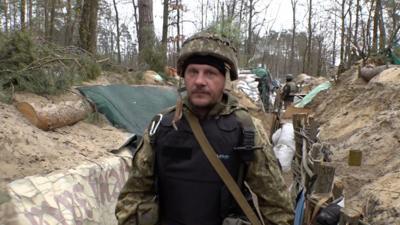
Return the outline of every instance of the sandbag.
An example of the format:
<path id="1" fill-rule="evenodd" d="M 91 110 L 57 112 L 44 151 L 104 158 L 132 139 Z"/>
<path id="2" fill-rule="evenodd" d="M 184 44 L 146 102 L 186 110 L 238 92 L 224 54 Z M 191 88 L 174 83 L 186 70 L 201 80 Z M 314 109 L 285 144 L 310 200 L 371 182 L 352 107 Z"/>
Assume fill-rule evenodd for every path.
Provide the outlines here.
<path id="1" fill-rule="evenodd" d="M 291 167 L 291 164 L 294 156 L 295 150 L 286 145 L 282 144 L 279 144 L 273 147 L 273 149 L 274 153 L 277 158 L 278 159 L 283 171 L 286 172 L 290 171 Z"/>
<path id="2" fill-rule="evenodd" d="M 295 151 L 294 129 L 292 123 L 284 123 L 280 129 L 279 129 L 273 134 L 272 139 L 274 145 L 273 150 L 275 155 L 279 161 L 282 167 L 282 169 L 285 173 L 291 169 L 291 163 L 293 159 Z"/>

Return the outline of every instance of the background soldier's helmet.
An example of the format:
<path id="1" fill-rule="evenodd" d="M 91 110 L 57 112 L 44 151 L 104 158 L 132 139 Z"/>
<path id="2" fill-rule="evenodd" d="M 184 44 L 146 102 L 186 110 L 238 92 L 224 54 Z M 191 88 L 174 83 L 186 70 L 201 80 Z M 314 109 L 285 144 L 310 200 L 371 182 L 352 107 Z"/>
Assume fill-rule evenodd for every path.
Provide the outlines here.
<path id="1" fill-rule="evenodd" d="M 193 56 L 205 56 L 209 55 L 220 59 L 229 65 L 230 69 L 230 76 L 231 80 L 236 80 L 238 76 L 237 67 L 238 64 L 237 59 L 236 50 L 227 39 L 222 38 L 214 34 L 208 33 L 198 33 L 184 41 L 177 63 L 177 71 L 179 76 L 183 77 L 184 71 L 183 67 L 187 59 Z"/>
<path id="2" fill-rule="evenodd" d="M 286 81 L 292 81 L 293 79 L 293 75 L 292 74 L 288 74 L 287 76 L 286 74 Z"/>

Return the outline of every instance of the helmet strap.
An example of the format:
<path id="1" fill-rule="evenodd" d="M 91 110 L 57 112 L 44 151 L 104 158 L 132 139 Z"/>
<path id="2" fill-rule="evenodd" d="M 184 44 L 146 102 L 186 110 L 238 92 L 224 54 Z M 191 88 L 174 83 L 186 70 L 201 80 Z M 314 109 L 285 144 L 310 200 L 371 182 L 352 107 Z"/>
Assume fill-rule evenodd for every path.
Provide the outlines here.
<path id="1" fill-rule="evenodd" d="M 228 91 L 229 93 L 232 89 L 232 83 L 230 73 L 231 68 L 227 63 L 223 63 L 225 64 L 225 71 L 226 69 L 225 76 L 225 85 L 224 90 Z"/>

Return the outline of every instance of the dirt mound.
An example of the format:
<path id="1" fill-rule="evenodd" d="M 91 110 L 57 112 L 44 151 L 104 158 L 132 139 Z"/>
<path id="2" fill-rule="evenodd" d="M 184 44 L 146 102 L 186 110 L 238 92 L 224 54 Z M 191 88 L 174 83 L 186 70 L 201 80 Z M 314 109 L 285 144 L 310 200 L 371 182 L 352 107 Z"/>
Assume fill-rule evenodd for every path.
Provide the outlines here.
<path id="1" fill-rule="evenodd" d="M 96 161 L 96 159 L 110 155 L 109 151 L 118 147 L 128 135 L 107 124 L 97 125 L 82 121 L 74 125 L 57 129 L 54 131 L 46 132 L 39 129 L 32 125 L 18 112 L 14 106 L 0 103 L 0 124 L 2 124 L 0 131 L 0 170 L 1 177 L 0 184 L 0 190 L 4 188 L 6 184 L 16 179 L 31 175 L 48 173 L 60 169 L 67 169 L 78 165 L 85 161 Z"/>
<path id="2" fill-rule="evenodd" d="M 337 167 L 337 176 L 345 182 L 346 198 L 346 204 L 356 208 L 360 207 L 368 209 L 365 216 L 374 224 L 385 224 L 389 221 L 396 221 L 388 224 L 400 224 L 398 211 L 400 201 L 396 200 L 398 196 L 399 179 L 400 169 L 398 149 L 400 142 L 400 88 L 398 84 L 400 73 L 400 69 L 391 69 L 383 72 L 368 83 L 358 78 L 355 68 L 342 75 L 338 85 L 334 86 L 328 91 L 319 96 L 312 105 L 316 107 L 314 116 L 320 123 L 321 132 L 320 137 L 321 141 L 329 143 L 334 154 L 333 159 Z M 358 167 L 350 167 L 347 162 L 349 150 L 360 150 L 362 154 L 362 165 Z M 380 216 L 378 220 L 376 216 L 383 210 L 391 211 Z M 396 196 L 394 200 L 386 197 L 386 195 Z M 385 190 L 386 194 L 378 191 L 371 191 L 371 189 L 378 190 Z M 371 208 L 371 201 L 378 206 Z M 398 208 L 393 212 L 393 207 Z M 387 185 L 389 180 L 391 185 Z"/>

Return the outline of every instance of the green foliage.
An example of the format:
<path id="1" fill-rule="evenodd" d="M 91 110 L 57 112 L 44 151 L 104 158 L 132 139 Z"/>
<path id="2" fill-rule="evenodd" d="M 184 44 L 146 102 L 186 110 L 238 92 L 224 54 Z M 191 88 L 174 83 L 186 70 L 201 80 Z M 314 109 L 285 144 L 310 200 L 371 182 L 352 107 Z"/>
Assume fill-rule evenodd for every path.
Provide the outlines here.
<path id="1" fill-rule="evenodd" d="M 0 101 L 10 101 L 13 91 L 27 91 L 39 94 L 56 94 L 67 89 L 72 85 L 77 84 L 85 80 L 94 79 L 100 75 L 101 71 L 100 67 L 93 58 L 87 53 L 77 48 L 62 48 L 58 46 L 47 43 L 39 43 L 39 41 L 33 41 L 30 34 L 21 32 L 18 32 L 8 35 L 0 34 Z"/>
<path id="2" fill-rule="evenodd" d="M 161 47 L 161 45 L 157 40 L 152 46 L 148 46 L 145 48 L 140 52 L 140 56 L 143 61 L 145 64 L 143 69 L 148 69 L 153 70 L 157 72 L 163 71 L 163 69 L 165 65 L 165 57 L 163 53 L 163 51 L 160 51 Z"/>
<path id="3" fill-rule="evenodd" d="M 240 26 L 238 23 L 231 20 L 223 20 L 225 21 L 215 22 L 205 29 L 209 32 L 215 33 L 230 40 L 233 45 L 233 46 L 238 47 L 242 41 Z"/>

